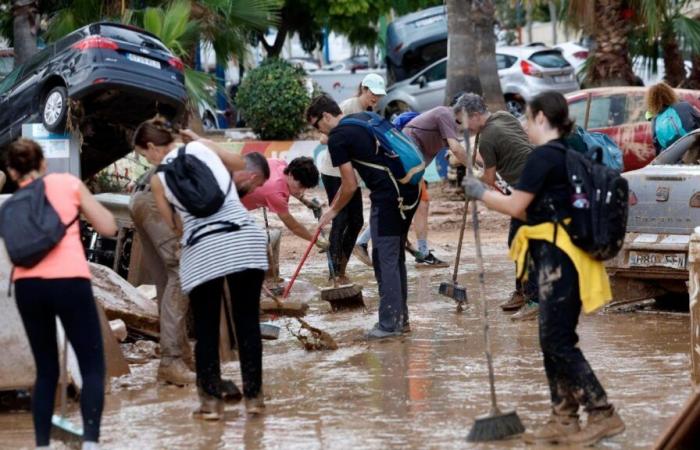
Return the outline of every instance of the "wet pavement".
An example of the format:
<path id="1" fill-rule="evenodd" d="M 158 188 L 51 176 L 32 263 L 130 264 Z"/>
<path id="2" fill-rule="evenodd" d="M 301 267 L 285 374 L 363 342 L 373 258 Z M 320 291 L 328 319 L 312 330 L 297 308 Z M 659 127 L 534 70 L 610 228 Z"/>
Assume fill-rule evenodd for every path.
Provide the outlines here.
<path id="1" fill-rule="evenodd" d="M 132 375 L 113 381 L 111 394 L 107 396 L 102 432 L 104 449 L 394 449 L 526 448 L 518 439 L 488 444 L 468 444 L 465 439 L 474 417 L 489 411 L 488 381 L 483 346 L 479 299 L 473 249 L 468 241 L 464 251 L 461 281 L 469 287 L 469 307 L 458 314 L 452 301 L 437 295 L 438 285 L 451 277 L 451 269 L 415 270 L 409 262 L 409 303 L 412 333 L 404 338 L 367 344 L 362 335 L 376 322 L 376 285 L 370 268 L 351 262 L 352 277 L 363 284 L 369 309 L 333 313 L 316 299 L 306 320 L 332 334 L 341 346 L 334 352 L 305 352 L 288 330 L 283 329 L 279 340 L 264 342 L 264 382 L 267 410 L 263 417 L 247 418 L 241 404 L 227 406 L 224 422 L 204 423 L 191 419 L 191 412 L 197 405 L 195 389 L 158 385 L 155 380 L 157 361 L 132 366 Z M 599 448 L 620 449 L 649 448 L 691 393 L 688 358 L 689 342 L 689 318 L 687 314 L 604 313 L 581 317 L 581 347 L 628 427 L 624 434 L 599 444 Z M 497 236 L 485 249 L 488 292 L 485 296 L 491 311 L 494 361 L 499 402 L 504 409 L 515 408 L 526 427 L 531 428 L 548 415 L 548 392 L 538 345 L 536 322 L 512 323 L 497 305 L 509 296 L 513 284 L 512 263 L 506 259 L 503 241 Z M 0 448 L 31 448 L 34 440 L 30 414 L 1 411 L 0 416 Z M 316 256 L 302 274 L 306 280 L 321 284 L 324 280 L 324 258 Z M 239 380 L 237 363 L 226 364 L 224 374 Z M 441 246 L 442 254 L 452 254 L 453 243 Z M 70 417 L 79 421 L 79 413 L 74 403 Z M 282 273 L 292 271 L 288 263 Z"/>

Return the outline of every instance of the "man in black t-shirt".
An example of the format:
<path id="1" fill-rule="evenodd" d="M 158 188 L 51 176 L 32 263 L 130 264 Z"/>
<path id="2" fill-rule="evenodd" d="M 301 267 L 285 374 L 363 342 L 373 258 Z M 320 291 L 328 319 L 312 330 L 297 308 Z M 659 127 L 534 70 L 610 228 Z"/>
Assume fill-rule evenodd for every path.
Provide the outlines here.
<path id="1" fill-rule="evenodd" d="M 320 227 L 327 225 L 349 201 L 356 191 L 358 183 L 353 170 L 356 170 L 369 190 L 371 203 L 370 226 L 372 231 L 374 271 L 378 284 L 380 300 L 379 311 L 379 321 L 368 334 L 368 339 L 379 339 L 398 335 L 410 331 L 407 304 L 407 280 L 404 250 L 408 230 L 416 207 L 401 210 L 396 186 L 385 171 L 358 163 L 358 161 L 385 166 L 385 162 L 381 152 L 377 152 L 376 140 L 372 134 L 362 126 L 340 123 L 344 116 L 336 102 L 325 94 L 313 99 L 306 113 L 308 123 L 328 136 L 328 147 L 333 166 L 339 168 L 341 176 L 341 185 L 335 200 L 320 220 Z M 419 191 L 418 186 L 398 184 L 400 193 L 405 206 L 417 204 Z M 362 119 L 366 118 L 366 112 L 348 116 Z"/>

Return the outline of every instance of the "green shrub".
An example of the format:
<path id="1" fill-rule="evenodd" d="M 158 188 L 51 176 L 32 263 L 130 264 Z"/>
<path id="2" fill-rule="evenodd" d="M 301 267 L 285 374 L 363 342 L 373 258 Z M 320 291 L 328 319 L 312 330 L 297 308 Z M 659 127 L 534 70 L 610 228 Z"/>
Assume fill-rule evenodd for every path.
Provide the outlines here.
<path id="1" fill-rule="evenodd" d="M 248 126 L 264 140 L 286 140 L 295 138 L 306 125 L 304 113 L 310 102 L 310 97 L 305 86 L 306 74 L 303 69 L 295 67 L 283 60 L 277 59 L 267 59 L 260 66 L 248 72 L 244 78 L 236 95 L 236 102 Z"/>

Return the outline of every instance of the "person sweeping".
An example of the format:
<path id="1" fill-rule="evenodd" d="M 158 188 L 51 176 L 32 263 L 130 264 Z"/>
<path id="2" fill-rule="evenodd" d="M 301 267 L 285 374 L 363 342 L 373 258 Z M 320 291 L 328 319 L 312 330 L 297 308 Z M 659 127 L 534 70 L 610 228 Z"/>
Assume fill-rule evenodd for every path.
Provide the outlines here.
<path id="1" fill-rule="evenodd" d="M 546 92 L 535 97 L 528 106 L 526 130 L 531 141 L 537 146 L 529 155 L 518 184 L 509 197 L 490 190 L 481 181 L 473 177 L 467 177 L 464 182 L 465 194 L 471 198 L 483 201 L 487 207 L 525 222 L 514 237 L 510 255 L 518 263 L 518 273 L 522 274 L 527 254 L 527 277 L 536 277 L 539 289 L 539 334 L 546 376 L 549 384 L 552 409 L 551 414 L 545 424 L 524 436 L 526 442 L 539 445 L 549 444 L 592 445 L 602 439 L 621 433 L 625 426 L 579 347 L 576 329 L 581 308 L 590 313 L 612 299 L 609 283 L 603 264 L 575 245 L 562 223 L 571 222 L 573 208 L 582 206 L 572 197 L 567 172 L 567 149 L 564 139 L 573 127 L 565 98 L 560 93 Z M 578 413 L 580 406 L 588 413 L 587 424 L 581 429 Z"/>

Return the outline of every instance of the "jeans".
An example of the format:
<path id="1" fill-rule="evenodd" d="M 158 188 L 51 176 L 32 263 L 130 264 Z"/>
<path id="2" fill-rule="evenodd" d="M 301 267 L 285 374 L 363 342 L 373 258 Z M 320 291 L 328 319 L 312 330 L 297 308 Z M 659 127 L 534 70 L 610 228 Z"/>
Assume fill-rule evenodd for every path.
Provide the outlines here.
<path id="1" fill-rule="evenodd" d="M 550 243 L 543 241 L 530 241 L 530 250 L 534 271 L 530 274 L 537 277 L 539 289 L 539 333 L 540 343 L 544 358 L 544 366 L 550 389 L 552 406 L 567 405 L 575 412 L 580 404 L 589 412 L 596 409 L 605 409 L 609 407 L 606 394 L 583 354 L 577 346 L 578 340 L 576 329 L 581 308 L 578 275 L 574 265 L 565 253 Z"/>
<path id="2" fill-rule="evenodd" d="M 23 322 L 36 364 L 36 379 L 32 396 L 32 410 L 35 430 L 36 446 L 49 446 L 51 422 L 60 370 L 55 317 L 59 317 L 77 357 L 83 382 L 80 397 L 80 402 L 85 441 L 98 442 L 104 401 L 105 365 L 103 346 L 99 319 L 92 292 L 90 280 L 81 278 L 49 279 L 30 278 L 17 280 L 15 284 L 17 306 Z"/>
<path id="3" fill-rule="evenodd" d="M 265 272 L 257 269 L 249 269 L 225 276 L 231 295 L 231 308 L 239 354 L 244 397 L 254 399 L 262 390 L 262 346 L 259 319 L 260 294 Z M 194 317 L 196 339 L 195 352 L 195 362 L 198 388 L 210 395 L 221 398 L 221 373 L 219 351 L 219 329 L 224 276 L 196 286 L 189 294 Z"/>
<path id="4" fill-rule="evenodd" d="M 329 238 L 330 245 L 329 249 L 333 265 L 333 269 L 336 275 L 344 275 L 347 264 L 353 250 L 358 235 L 362 229 L 364 223 L 361 191 L 358 187 L 349 203 L 343 208 L 333 220 Z M 341 185 L 341 179 L 337 177 L 322 175 L 322 181 L 328 197 L 329 205 L 333 200 Z"/>

